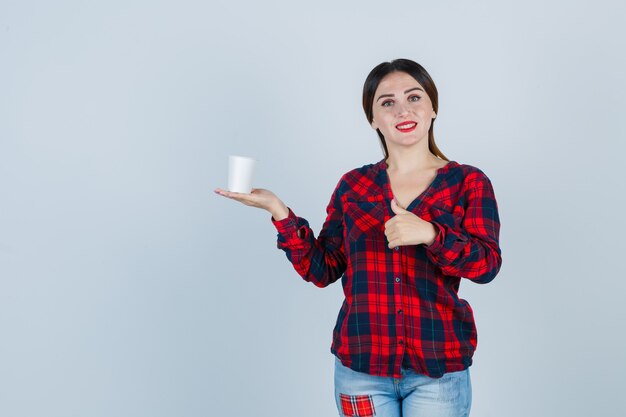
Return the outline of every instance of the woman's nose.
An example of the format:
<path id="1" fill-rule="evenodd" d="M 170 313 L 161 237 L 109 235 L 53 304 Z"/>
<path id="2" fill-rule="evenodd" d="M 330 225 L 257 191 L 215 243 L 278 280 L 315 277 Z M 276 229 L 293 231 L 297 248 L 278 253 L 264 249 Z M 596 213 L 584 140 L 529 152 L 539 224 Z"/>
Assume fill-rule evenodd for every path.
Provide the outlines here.
<path id="1" fill-rule="evenodd" d="M 409 109 L 408 104 L 400 102 L 395 106 L 396 113 L 399 115 L 403 115 L 408 113 Z"/>

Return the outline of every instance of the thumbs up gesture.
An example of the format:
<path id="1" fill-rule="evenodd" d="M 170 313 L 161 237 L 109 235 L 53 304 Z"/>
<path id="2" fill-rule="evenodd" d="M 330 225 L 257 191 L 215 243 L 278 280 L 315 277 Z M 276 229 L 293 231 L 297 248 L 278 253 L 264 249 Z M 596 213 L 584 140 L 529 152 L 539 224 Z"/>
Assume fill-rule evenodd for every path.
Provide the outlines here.
<path id="1" fill-rule="evenodd" d="M 388 247 L 392 249 L 399 246 L 415 245 L 424 243 L 428 245 L 433 243 L 437 235 L 437 230 L 434 225 L 429 222 L 423 220 L 411 212 L 406 210 L 399 205 L 394 198 L 391 202 L 391 206 L 392 210 L 396 215 L 385 223 L 385 234 L 389 243 Z"/>

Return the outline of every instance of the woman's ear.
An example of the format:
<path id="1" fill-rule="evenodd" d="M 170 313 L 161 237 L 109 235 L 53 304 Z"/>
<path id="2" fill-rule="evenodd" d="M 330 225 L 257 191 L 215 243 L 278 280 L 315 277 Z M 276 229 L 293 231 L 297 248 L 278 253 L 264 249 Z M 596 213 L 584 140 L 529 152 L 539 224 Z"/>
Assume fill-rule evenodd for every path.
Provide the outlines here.
<path id="1" fill-rule="evenodd" d="M 378 129 L 378 126 L 374 119 L 372 119 L 371 126 L 374 130 Z"/>
<path id="2" fill-rule="evenodd" d="M 432 114 L 432 119 L 436 119 L 437 115 L 435 111 L 434 112 L 434 108 Z"/>

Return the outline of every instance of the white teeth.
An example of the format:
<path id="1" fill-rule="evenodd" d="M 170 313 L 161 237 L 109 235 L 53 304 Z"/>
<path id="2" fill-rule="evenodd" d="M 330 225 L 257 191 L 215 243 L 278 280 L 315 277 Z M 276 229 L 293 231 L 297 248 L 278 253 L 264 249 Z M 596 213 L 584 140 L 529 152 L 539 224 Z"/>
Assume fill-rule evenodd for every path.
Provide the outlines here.
<path id="1" fill-rule="evenodd" d="M 417 124 L 416 123 L 413 123 L 409 124 L 401 125 L 397 126 L 397 128 L 402 129 L 408 129 L 413 127 Z"/>

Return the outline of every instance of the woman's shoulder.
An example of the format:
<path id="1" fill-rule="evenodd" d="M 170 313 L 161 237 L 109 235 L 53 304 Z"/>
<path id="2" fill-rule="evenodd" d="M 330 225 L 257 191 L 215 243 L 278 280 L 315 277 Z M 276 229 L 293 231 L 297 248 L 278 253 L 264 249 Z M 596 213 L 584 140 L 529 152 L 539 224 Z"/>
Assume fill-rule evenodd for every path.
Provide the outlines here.
<path id="1" fill-rule="evenodd" d="M 465 175 L 485 175 L 484 171 L 477 166 L 467 163 L 461 162 L 457 160 L 442 160 L 439 166 L 439 169 L 443 169 L 445 171 L 453 171 L 457 173 L 462 173 Z"/>
<path id="2" fill-rule="evenodd" d="M 384 160 L 384 159 L 379 161 L 366 164 L 356 167 L 355 167 L 346 173 L 346 174 L 353 173 L 357 173 L 366 174 L 371 172 L 378 171 L 382 168 L 383 168 L 383 164 L 386 164 Z"/>
<path id="3" fill-rule="evenodd" d="M 475 165 L 453 161 L 455 162 L 455 166 L 449 170 L 451 177 L 456 177 L 458 182 L 463 184 L 464 187 L 468 188 L 472 188 L 479 184 L 487 182 L 490 183 L 491 181 L 489 177 L 484 170 Z"/>
<path id="4" fill-rule="evenodd" d="M 355 193 L 361 196 L 367 194 L 382 194 L 384 191 L 383 187 L 382 168 L 381 163 L 385 163 L 383 159 L 382 161 L 362 165 L 351 169 L 344 173 L 339 180 L 336 189 L 338 193 L 343 198 Z"/>
<path id="5" fill-rule="evenodd" d="M 346 172 L 342 175 L 342 179 L 347 180 L 353 180 L 358 179 L 363 177 L 367 177 L 374 178 L 380 171 L 385 160 L 381 160 L 381 161 L 365 164 L 361 166 L 355 167 Z"/>

